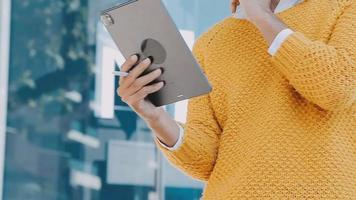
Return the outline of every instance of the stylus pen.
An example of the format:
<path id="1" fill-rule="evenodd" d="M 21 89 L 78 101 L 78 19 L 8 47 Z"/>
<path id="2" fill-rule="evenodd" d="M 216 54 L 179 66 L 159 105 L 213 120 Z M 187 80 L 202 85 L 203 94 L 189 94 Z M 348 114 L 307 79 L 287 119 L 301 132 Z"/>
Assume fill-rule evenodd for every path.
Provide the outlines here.
<path id="1" fill-rule="evenodd" d="M 113 71 L 113 74 L 116 76 L 124 77 L 128 76 L 128 73 L 126 72 L 117 71 Z"/>

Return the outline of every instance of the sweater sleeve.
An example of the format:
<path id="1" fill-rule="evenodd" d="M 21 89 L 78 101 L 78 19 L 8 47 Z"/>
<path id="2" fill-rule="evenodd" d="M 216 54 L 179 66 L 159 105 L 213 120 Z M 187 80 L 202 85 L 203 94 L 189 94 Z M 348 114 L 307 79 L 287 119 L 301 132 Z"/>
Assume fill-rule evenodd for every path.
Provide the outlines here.
<path id="1" fill-rule="evenodd" d="M 191 177 L 204 181 L 208 180 L 210 174 L 213 169 L 216 160 L 219 140 L 221 130 L 215 117 L 210 100 L 210 94 L 206 94 L 201 96 L 195 97 L 188 100 L 186 124 L 178 121 L 176 122 L 184 128 L 184 133 L 181 144 L 176 150 L 170 150 L 161 145 L 160 144 L 157 138 L 155 138 L 155 142 L 159 148 L 170 162 L 172 164 Z M 203 53 L 206 37 L 204 35 L 195 42 L 193 49 L 193 53 L 204 72 Z"/>
<path id="2" fill-rule="evenodd" d="M 271 57 L 271 61 L 285 76 L 293 87 L 304 97 L 325 110 L 333 111 L 341 109 L 346 109 L 351 107 L 355 104 L 356 98 L 356 19 L 356 7 L 354 2 L 345 8 L 335 25 L 332 33 L 327 43 L 312 40 L 300 32 L 296 31 L 287 38 L 278 50 L 275 55 Z"/>

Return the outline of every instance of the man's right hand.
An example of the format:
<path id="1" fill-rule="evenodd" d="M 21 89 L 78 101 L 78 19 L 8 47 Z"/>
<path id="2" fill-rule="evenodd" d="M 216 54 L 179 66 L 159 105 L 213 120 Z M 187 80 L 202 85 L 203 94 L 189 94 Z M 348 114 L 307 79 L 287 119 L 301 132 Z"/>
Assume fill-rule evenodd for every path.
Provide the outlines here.
<path id="1" fill-rule="evenodd" d="M 148 125 L 153 131 L 160 141 L 171 147 L 177 142 L 179 135 L 179 127 L 175 120 L 164 110 L 163 106 L 157 107 L 148 100 L 144 98 L 149 94 L 159 91 L 164 85 L 163 81 L 152 84 L 148 84 L 157 79 L 162 73 L 162 69 L 157 69 L 145 75 L 139 76 L 151 65 L 151 60 L 148 58 L 137 64 L 138 60 L 137 55 L 133 55 L 121 66 L 121 71 L 130 73 L 125 77 L 121 77 L 119 83 L 117 90 L 118 95 L 121 97 L 122 101 L 128 104 Z"/>
<path id="2" fill-rule="evenodd" d="M 164 85 L 163 81 L 148 85 L 151 82 L 158 78 L 162 73 L 162 69 L 157 69 L 143 76 L 139 76 L 151 65 L 151 60 L 148 58 L 144 59 L 142 62 L 137 64 L 138 60 L 138 55 L 132 55 L 122 66 L 120 71 L 127 72 L 130 74 L 125 77 L 120 77 L 119 83 L 119 87 L 117 89 L 117 94 L 121 97 L 122 101 L 126 103 L 139 115 L 145 120 L 151 121 L 159 118 L 159 117 L 164 111 L 163 107 L 157 107 L 145 98 L 149 94 L 159 91 Z"/>

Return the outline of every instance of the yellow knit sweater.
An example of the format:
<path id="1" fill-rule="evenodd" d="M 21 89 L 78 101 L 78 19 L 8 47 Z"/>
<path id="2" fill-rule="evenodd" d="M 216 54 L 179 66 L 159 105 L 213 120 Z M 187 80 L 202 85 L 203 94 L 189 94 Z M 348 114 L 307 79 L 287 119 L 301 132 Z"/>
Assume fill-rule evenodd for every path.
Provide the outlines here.
<path id="1" fill-rule="evenodd" d="M 254 199 L 356 199 L 356 11 L 356 4 L 354 0 L 306 0 L 294 7 L 277 14 L 295 33 L 288 37 L 274 56 L 270 56 L 267 51 L 268 47 L 263 37 L 254 25 L 246 20 L 227 17 L 215 25 L 200 37 L 194 46 L 193 51 L 213 87 L 212 93 L 189 99 L 187 122 L 183 124 L 185 132 L 182 145 L 176 150 L 172 151 L 167 150 L 156 141 L 157 145 L 172 164 L 194 178 L 206 181 L 207 185 L 202 195 L 207 200 Z"/>

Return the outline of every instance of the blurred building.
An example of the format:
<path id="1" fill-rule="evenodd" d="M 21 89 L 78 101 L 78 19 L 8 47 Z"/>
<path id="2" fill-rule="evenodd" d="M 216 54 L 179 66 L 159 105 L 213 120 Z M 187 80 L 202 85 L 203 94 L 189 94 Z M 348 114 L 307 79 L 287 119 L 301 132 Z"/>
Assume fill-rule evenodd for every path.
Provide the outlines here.
<path id="1" fill-rule="evenodd" d="M 124 103 L 114 94 L 119 80 L 111 75 L 112 70 L 118 68 L 123 59 L 105 29 L 98 20 L 100 11 L 124 0 L 59 0 L 55 1 L 33 0 L 0 0 L 0 125 L 0 168 L 4 176 L 1 187 L 3 200 L 159 200 L 196 200 L 200 198 L 204 183 L 191 179 L 169 164 L 154 145 L 151 131 L 141 119 Z M 176 23 L 187 43 L 191 47 L 197 37 L 215 23 L 229 14 L 229 1 L 200 0 L 164 0 L 165 5 Z M 178 120 L 184 122 L 185 118 L 187 100 L 164 107 Z"/>

